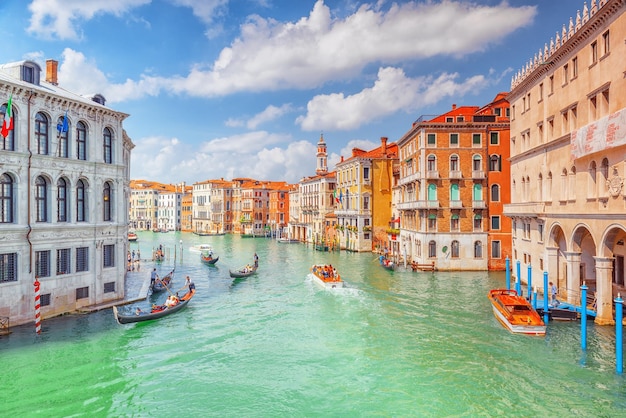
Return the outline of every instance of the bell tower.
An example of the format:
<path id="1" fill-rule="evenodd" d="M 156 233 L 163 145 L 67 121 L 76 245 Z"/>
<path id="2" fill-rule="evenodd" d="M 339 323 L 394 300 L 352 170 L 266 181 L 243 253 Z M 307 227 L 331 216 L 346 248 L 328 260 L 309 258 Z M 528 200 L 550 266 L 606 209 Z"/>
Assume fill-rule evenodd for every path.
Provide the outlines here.
<path id="1" fill-rule="evenodd" d="M 317 152 L 316 157 L 317 163 L 316 172 L 319 176 L 325 174 L 328 172 L 327 161 L 327 149 L 326 144 L 323 137 L 322 133 L 317 144 Z"/>

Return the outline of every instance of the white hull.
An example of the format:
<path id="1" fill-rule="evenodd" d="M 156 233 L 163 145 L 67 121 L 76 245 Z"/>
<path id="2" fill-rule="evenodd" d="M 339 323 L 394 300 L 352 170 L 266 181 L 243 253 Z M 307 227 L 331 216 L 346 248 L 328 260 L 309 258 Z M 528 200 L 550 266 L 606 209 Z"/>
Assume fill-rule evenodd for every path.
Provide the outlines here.
<path id="1" fill-rule="evenodd" d="M 322 280 L 316 275 L 314 273 L 310 273 L 311 278 L 316 284 L 325 289 L 329 289 L 342 288 L 344 287 L 344 283 L 345 282 L 341 281 L 326 282 Z"/>
<path id="2" fill-rule="evenodd" d="M 544 335 L 546 332 L 546 327 L 538 325 L 515 325 L 511 324 L 501 312 L 493 305 L 493 310 L 494 314 L 500 323 L 507 328 L 510 332 L 518 334 L 535 335 Z"/>

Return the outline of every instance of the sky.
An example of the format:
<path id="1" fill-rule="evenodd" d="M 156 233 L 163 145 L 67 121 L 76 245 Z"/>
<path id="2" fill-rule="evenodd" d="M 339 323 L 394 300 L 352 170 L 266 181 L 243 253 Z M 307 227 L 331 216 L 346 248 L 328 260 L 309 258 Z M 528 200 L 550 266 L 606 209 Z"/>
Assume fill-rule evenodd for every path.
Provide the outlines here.
<path id="1" fill-rule="evenodd" d="M 296 182 L 316 172 L 316 145 L 322 134 L 328 147 L 329 171 L 342 157 L 350 157 L 353 147 L 369 150 L 379 146 L 381 136 L 396 143 L 420 116 L 442 114 L 456 106 L 485 106 L 500 92 L 509 92 L 512 77 L 583 8 L 583 0 L 436 1 L 259 0 L 1 0 L 0 7 L 1 64 L 30 58 L 45 68 L 47 58 L 59 61 L 58 85 L 77 94 L 103 94 L 108 107 L 129 114 L 123 126 L 135 145 L 131 155 L 131 179 L 190 184 L 211 179 L 249 177 L 261 180 Z"/>

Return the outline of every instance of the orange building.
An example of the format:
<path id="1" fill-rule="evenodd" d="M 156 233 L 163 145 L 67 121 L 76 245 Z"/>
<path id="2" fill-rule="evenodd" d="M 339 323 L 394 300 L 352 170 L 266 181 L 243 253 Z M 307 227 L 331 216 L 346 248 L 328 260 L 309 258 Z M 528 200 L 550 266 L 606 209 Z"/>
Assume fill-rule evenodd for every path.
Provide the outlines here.
<path id="1" fill-rule="evenodd" d="M 439 270 L 504 270 L 506 256 L 511 252 L 510 222 L 502 216 L 502 206 L 510 201 L 508 182 L 509 105 L 502 92 L 489 104 L 481 108 L 474 106 L 453 106 L 449 112 L 438 116 L 423 117 L 417 120 L 409 131 L 397 142 L 400 157 L 399 200 L 395 206 L 401 216 L 400 227 L 400 251 L 403 257 L 420 264 L 435 264 Z"/>

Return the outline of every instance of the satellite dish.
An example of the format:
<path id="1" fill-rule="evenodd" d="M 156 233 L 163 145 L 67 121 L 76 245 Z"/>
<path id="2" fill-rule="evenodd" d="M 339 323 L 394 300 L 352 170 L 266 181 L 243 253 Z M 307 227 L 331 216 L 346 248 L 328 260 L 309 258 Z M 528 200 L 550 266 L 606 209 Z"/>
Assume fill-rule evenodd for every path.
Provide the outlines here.
<path id="1" fill-rule="evenodd" d="M 444 253 L 447 253 L 448 249 L 447 245 L 446 247 L 445 245 L 442 249 L 443 254 Z"/>

